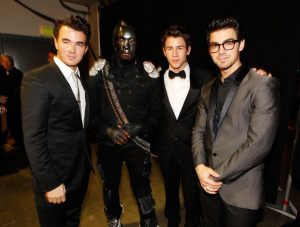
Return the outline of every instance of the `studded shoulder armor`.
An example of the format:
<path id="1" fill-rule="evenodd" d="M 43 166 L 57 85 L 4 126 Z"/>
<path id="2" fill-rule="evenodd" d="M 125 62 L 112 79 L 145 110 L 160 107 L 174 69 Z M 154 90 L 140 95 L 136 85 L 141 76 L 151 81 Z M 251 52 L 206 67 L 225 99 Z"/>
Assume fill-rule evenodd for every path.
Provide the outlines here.
<path id="1" fill-rule="evenodd" d="M 158 71 L 155 67 L 153 63 L 149 61 L 144 61 L 143 64 L 145 70 L 151 78 L 158 78 L 160 75 Z"/>
<path id="2" fill-rule="evenodd" d="M 89 72 L 89 76 L 95 76 L 97 75 L 99 71 L 103 69 L 107 61 L 105 60 L 107 59 L 101 58 L 99 59 L 98 59 L 90 69 Z"/>

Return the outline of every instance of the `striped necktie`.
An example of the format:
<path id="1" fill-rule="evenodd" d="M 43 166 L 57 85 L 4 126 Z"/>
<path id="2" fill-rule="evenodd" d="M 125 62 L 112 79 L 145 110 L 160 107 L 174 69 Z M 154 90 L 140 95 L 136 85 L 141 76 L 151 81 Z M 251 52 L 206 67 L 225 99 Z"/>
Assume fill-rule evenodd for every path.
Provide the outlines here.
<path id="1" fill-rule="evenodd" d="M 76 100 L 78 104 L 80 113 L 81 115 L 81 106 L 80 93 L 79 84 L 78 79 L 79 81 L 79 76 L 74 72 L 72 72 L 71 75 L 75 83 L 76 91 L 76 95 L 75 93 Z"/>

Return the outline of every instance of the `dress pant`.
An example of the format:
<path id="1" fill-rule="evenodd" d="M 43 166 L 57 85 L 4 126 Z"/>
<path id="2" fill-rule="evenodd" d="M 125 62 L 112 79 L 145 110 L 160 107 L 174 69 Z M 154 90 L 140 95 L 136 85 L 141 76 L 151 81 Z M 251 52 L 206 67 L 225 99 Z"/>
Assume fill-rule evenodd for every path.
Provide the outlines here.
<path id="1" fill-rule="evenodd" d="M 22 128 L 21 111 L 20 107 L 19 106 L 15 106 L 11 105 L 6 108 L 8 108 L 7 117 L 7 123 L 8 129 L 15 140 L 17 145 L 18 145 L 22 148 L 20 149 L 24 149 L 24 145 Z"/>
<path id="2" fill-rule="evenodd" d="M 226 204 L 221 198 L 218 194 L 212 195 L 207 193 L 200 187 L 200 195 L 202 207 L 202 217 L 204 227 L 255 227 L 260 220 L 261 222 L 262 214 L 262 210 L 253 210 L 236 207 Z"/>
<path id="3" fill-rule="evenodd" d="M 108 221 L 111 220 L 120 218 L 122 209 L 120 204 L 118 191 L 120 182 L 122 166 L 123 166 L 123 161 L 125 161 L 130 177 L 130 184 L 134 195 L 138 205 L 141 219 L 140 223 L 141 227 L 156 226 L 157 224 L 157 219 L 155 213 L 155 202 L 152 197 L 149 176 L 151 171 L 152 159 L 151 153 L 140 148 L 135 145 L 125 147 L 116 145 L 114 146 L 99 144 L 99 158 L 101 165 L 100 176 L 102 176 L 104 183 L 103 195 L 106 215 L 107 215 Z"/>
<path id="4" fill-rule="evenodd" d="M 185 220 L 185 227 L 196 227 L 200 226 L 200 215 L 201 211 L 199 189 L 197 186 L 197 177 L 194 169 L 190 169 L 184 168 L 176 158 L 166 162 L 159 161 L 161 169 L 165 184 L 166 199 L 165 210 L 165 215 L 168 220 L 168 227 L 178 227 L 181 219 L 180 214 L 180 203 L 179 194 L 180 180 L 181 178 L 183 192 L 185 211 L 186 211 Z"/>
<path id="5" fill-rule="evenodd" d="M 3 138 L 2 126 L 2 122 L 1 115 L 0 116 L 0 161 L 4 158 L 4 154 L 5 152 L 3 146 L 4 143 Z"/>
<path id="6" fill-rule="evenodd" d="M 89 164 L 87 162 L 85 176 L 83 181 L 80 186 L 76 191 L 69 193 L 66 185 L 66 189 L 67 190 L 66 197 L 66 202 L 57 204 L 48 203 L 45 198 L 45 194 L 40 191 L 37 185 L 34 185 L 35 202 L 36 204 L 40 225 L 42 227 L 78 227 L 80 222 L 80 218 L 82 206 L 84 199 L 88 186 L 90 170 Z"/>

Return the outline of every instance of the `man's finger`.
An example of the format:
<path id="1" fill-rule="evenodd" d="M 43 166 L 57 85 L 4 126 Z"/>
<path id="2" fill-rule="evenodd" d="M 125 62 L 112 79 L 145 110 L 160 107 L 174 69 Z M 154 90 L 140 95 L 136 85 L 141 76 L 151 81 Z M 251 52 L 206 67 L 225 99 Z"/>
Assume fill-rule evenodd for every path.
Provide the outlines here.
<path id="1" fill-rule="evenodd" d="M 218 178 L 220 177 L 220 175 L 212 169 L 210 168 L 209 167 L 208 171 L 211 176 Z"/>
<path id="2" fill-rule="evenodd" d="M 61 199 L 61 202 L 65 202 L 66 201 L 66 197 L 64 195 Z"/>

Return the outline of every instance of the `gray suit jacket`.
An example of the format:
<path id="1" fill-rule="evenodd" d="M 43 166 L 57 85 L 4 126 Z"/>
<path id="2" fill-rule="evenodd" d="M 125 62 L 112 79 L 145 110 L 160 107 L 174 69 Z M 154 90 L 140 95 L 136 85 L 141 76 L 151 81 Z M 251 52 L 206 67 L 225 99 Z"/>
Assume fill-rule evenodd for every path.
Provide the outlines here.
<path id="1" fill-rule="evenodd" d="M 254 70 L 248 70 L 243 67 L 238 76 L 240 83 L 233 89 L 229 93 L 224 103 L 217 129 L 217 132 L 214 131 L 213 122 L 215 111 L 215 99 L 216 79 L 212 80 L 203 87 L 200 101 L 198 107 L 198 112 L 192 138 L 192 149 L 194 165 L 204 164 L 214 169 L 221 177 L 215 180 L 224 182 L 219 191 L 220 196 L 227 204 L 241 208 L 254 209 L 259 209 L 263 203 L 263 161 L 270 151 L 276 134 L 276 130 L 279 122 L 279 111 L 280 105 L 278 92 L 279 84 L 278 80 L 271 77 L 258 75 Z"/>

